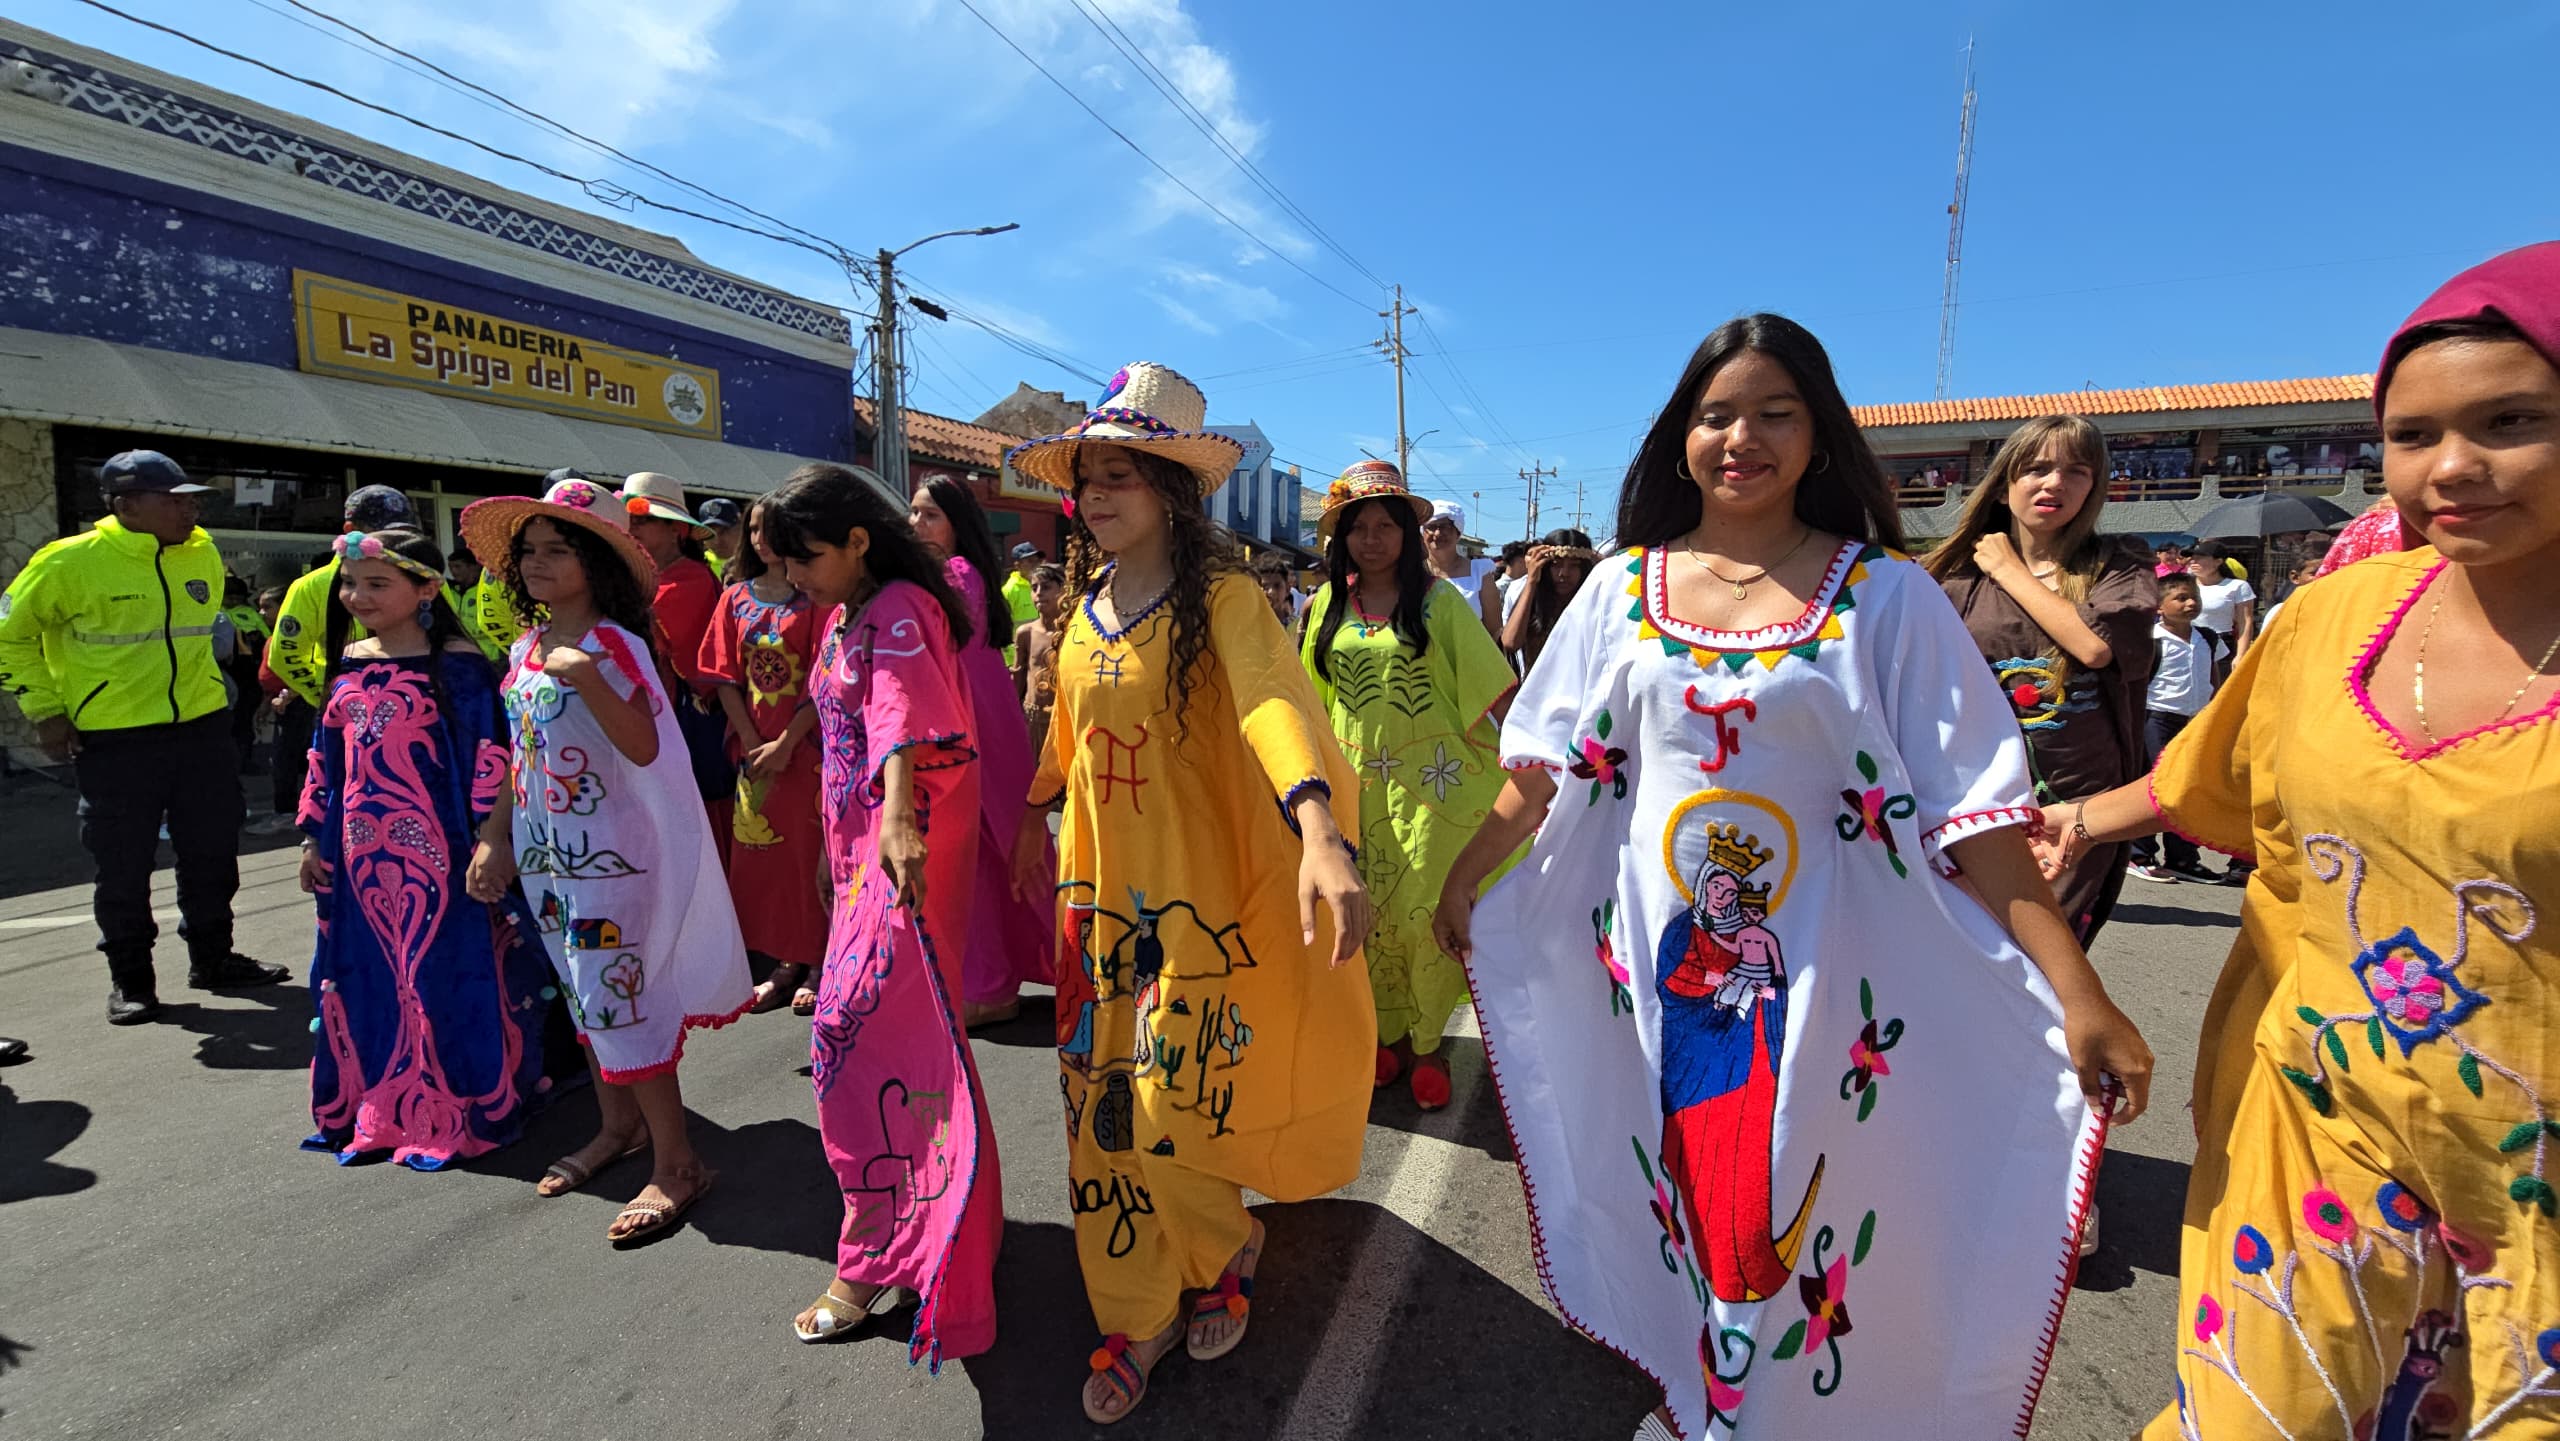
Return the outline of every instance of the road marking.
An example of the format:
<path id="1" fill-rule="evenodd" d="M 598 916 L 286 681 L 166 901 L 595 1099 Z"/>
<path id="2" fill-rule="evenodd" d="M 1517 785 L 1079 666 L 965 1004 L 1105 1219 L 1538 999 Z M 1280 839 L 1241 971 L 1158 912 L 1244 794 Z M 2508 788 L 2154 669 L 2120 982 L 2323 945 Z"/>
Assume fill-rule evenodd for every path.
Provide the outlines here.
<path id="1" fill-rule="evenodd" d="M 93 916 L 87 913 L 0 919 L 0 931 L 19 931 L 53 929 L 93 924 Z M 155 920 L 173 922 L 183 919 L 176 910 L 153 912 Z"/>
<path id="2" fill-rule="evenodd" d="M 1357 1436 L 1378 1380 L 1377 1369 L 1387 1350 L 1382 1341 L 1392 1312 L 1404 1302 L 1422 1255 L 1424 1238 L 1455 1184 L 1465 1148 L 1432 1136 L 1410 1135 L 1379 1206 L 1404 1225 L 1380 1218 L 1349 1268 L 1349 1280 L 1283 1425 L 1273 1434 L 1322 1441 Z M 1462 1117 L 1481 1085 L 1483 1069 L 1452 1067 L 1452 1099 L 1441 1114 Z M 1451 1035 L 1473 1031 L 1473 1026 L 1452 1026 Z"/>

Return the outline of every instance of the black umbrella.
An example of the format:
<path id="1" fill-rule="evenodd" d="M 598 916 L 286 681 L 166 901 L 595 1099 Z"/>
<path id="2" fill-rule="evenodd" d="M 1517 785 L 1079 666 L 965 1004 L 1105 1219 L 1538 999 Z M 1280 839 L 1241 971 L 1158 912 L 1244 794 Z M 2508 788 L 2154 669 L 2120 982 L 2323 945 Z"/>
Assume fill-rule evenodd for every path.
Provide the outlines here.
<path id="1" fill-rule="evenodd" d="M 2319 496 L 2273 491 L 2223 502 L 2207 512 L 2189 528 L 2198 539 L 2248 539 L 2289 533 L 2330 530 L 2346 525 L 2353 518 L 2349 511 Z"/>

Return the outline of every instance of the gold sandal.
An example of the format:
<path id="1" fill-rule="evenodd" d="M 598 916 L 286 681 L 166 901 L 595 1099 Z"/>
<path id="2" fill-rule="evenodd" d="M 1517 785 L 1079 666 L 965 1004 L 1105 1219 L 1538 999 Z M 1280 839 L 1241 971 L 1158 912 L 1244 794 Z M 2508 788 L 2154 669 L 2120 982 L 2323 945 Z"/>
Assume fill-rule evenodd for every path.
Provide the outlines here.
<path id="1" fill-rule="evenodd" d="M 628 1218 L 637 1218 L 643 1223 L 616 1236 L 609 1228 L 608 1238 L 618 1249 L 635 1246 L 670 1231 L 706 1195 L 716 1181 L 718 1172 L 704 1168 L 697 1171 L 693 1188 L 682 1201 L 646 1201 L 636 1198 L 625 1205 L 617 1215 L 613 1224 L 618 1225 Z"/>
<path id="2" fill-rule="evenodd" d="M 820 1294 L 808 1309 L 816 1312 L 812 1327 L 804 1329 L 795 1315 L 792 1327 L 795 1337 L 805 1345 L 847 1340 L 863 1331 L 870 1321 L 894 1309 L 903 1296 L 900 1287 L 884 1285 L 876 1288 L 867 1304 L 859 1306 L 829 1290 Z"/>

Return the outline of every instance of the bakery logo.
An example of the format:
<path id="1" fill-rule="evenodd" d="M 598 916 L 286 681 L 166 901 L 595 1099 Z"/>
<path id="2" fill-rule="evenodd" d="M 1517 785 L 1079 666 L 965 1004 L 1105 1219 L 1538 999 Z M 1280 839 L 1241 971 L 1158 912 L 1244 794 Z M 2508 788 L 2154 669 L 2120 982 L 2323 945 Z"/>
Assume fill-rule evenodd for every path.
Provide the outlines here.
<path id="1" fill-rule="evenodd" d="M 669 374 L 662 386 L 662 400 L 669 417 L 685 425 L 699 425 L 708 412 L 708 396 L 700 381 L 688 373 L 677 371 Z"/>
<path id="2" fill-rule="evenodd" d="M 189 598 L 199 604 L 208 603 L 212 594 L 209 583 L 200 579 L 186 581 L 184 588 Z"/>

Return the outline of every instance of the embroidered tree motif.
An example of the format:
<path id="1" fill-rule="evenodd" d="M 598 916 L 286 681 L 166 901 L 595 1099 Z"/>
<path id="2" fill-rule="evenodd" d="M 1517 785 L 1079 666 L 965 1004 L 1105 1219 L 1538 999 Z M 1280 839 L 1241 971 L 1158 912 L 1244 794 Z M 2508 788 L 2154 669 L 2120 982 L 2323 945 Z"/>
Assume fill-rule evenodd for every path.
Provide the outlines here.
<path id="1" fill-rule="evenodd" d="M 1849 1048 L 1851 1066 L 1842 1078 L 1838 1093 L 1844 1102 L 1853 1094 L 1859 1096 L 1856 1119 L 1863 1124 L 1872 1111 L 1882 1090 L 1877 1078 L 1892 1074 L 1883 1056 L 1901 1040 L 1905 1023 L 1899 1018 L 1890 1018 L 1880 1026 L 1874 1015 L 1871 984 L 1865 977 L 1860 980 L 1860 1010 L 1865 1023 L 1859 1036 Z"/>
<path id="2" fill-rule="evenodd" d="M 2475 918 L 2500 939 L 2514 946 L 2531 937 L 2536 924 L 2536 908 L 2518 889 L 2494 879 L 2469 880 L 2453 887 L 2454 939 L 2449 955 L 2439 955 L 2407 924 L 2385 939 L 2366 940 L 2359 906 L 2367 862 L 2358 847 L 2336 834 L 2313 834 L 2301 843 L 2314 877 L 2327 884 L 2345 877 L 2344 921 L 2357 953 L 2349 965 L 2372 1008 L 2333 1015 L 2299 1004 L 2294 1014 L 2311 1028 L 2309 1068 L 2281 1067 L 2281 1072 L 2323 1116 L 2334 1113 L 2336 1078 L 2351 1073 L 2353 1050 L 2343 1036 L 2357 1033 L 2378 1062 L 2388 1062 L 2387 1041 L 2396 1044 L 2404 1061 L 2415 1061 L 2419 1049 L 2441 1043 L 2458 1050 L 2454 1074 L 2474 1097 L 2485 1096 L 2486 1076 L 2493 1074 L 2516 1089 L 2529 1109 L 2497 1142 L 2501 1154 L 2531 1153 L 2529 1167 L 2512 1178 L 2507 1192 L 2518 1205 L 2535 1207 L 2548 1219 L 2560 1213 L 2560 1196 L 2546 1176 L 2552 1140 L 2560 1137 L 2560 1127 L 2532 1080 L 2478 1047 L 2461 1032 L 2461 1025 L 2493 999 L 2461 980 Z"/>
<path id="3" fill-rule="evenodd" d="M 637 1005 L 638 998 L 645 991 L 645 971 L 640 956 L 625 952 L 604 970 L 600 978 L 604 989 L 624 1002 L 626 1009 L 618 1013 L 614 1007 L 603 1007 L 595 1025 L 597 1029 L 614 1029 L 640 1024 L 643 1020 Z"/>
<path id="4" fill-rule="evenodd" d="M 1909 793 L 1888 793 L 1880 783 L 1880 770 L 1874 758 L 1862 750 L 1856 754 L 1856 765 L 1865 785 L 1841 789 L 1840 795 L 1846 811 L 1835 818 L 1835 830 L 1845 843 L 1871 837 L 1881 843 L 1896 876 L 1907 878 L 1909 873 L 1889 821 L 1911 819 L 1916 813 L 1916 801 Z"/>
<path id="5" fill-rule="evenodd" d="M 1622 748 L 1608 747 L 1604 744 L 1613 729 L 1613 719 L 1604 708 L 1598 714 L 1594 722 L 1595 735 L 1583 738 L 1578 744 L 1579 758 L 1569 765 L 1570 774 L 1592 782 L 1586 805 L 1597 804 L 1604 787 L 1610 788 L 1614 799 L 1624 800 L 1628 792 L 1629 781 L 1623 770 L 1628 755 Z"/>

